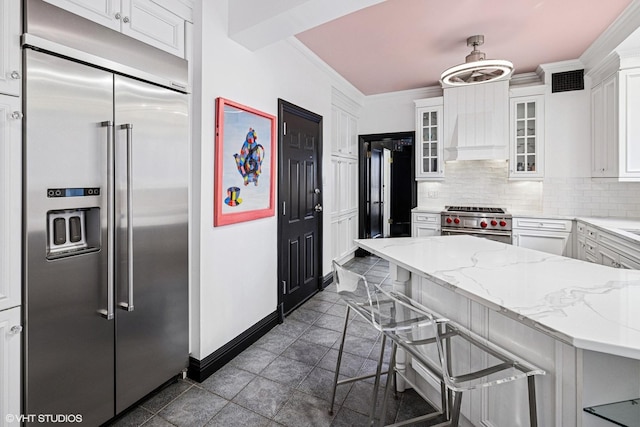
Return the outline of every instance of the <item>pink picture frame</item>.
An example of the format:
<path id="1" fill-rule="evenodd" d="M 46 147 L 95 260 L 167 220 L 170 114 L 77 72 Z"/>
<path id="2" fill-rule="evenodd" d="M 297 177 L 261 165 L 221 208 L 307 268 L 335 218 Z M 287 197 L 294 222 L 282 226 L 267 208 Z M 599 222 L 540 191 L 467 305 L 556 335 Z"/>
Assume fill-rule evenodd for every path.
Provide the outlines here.
<path id="1" fill-rule="evenodd" d="M 214 172 L 214 226 L 220 226 L 273 216 L 275 212 L 276 148 L 276 117 L 230 100 L 221 97 L 216 99 L 216 120 Z"/>

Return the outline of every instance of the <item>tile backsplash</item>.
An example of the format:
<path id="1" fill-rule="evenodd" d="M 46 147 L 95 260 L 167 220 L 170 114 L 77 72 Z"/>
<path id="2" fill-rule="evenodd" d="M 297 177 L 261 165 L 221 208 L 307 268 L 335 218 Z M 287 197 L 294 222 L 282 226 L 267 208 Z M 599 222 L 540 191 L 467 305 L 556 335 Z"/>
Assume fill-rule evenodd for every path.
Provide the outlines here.
<path id="1" fill-rule="evenodd" d="M 509 181 L 508 176 L 508 163 L 504 161 L 483 160 L 485 161 L 470 161 L 448 162 L 445 167 L 445 181 L 418 183 L 418 206 L 428 208 L 441 208 L 446 205 L 468 205 L 505 207 L 510 211 L 516 213 L 524 212 L 556 215 L 636 217 L 640 219 L 640 183 L 603 182 L 599 180 L 588 178 L 546 178 L 542 181 Z"/>

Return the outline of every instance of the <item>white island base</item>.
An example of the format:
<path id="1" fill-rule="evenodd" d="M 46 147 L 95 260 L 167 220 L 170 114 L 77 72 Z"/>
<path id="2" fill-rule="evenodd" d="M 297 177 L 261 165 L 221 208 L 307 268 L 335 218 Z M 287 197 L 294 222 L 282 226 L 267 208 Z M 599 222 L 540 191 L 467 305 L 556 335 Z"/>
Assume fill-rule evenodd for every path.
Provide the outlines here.
<path id="1" fill-rule="evenodd" d="M 389 261 L 391 275 L 395 288 L 433 310 L 456 321 L 500 346 L 545 370 L 546 374 L 535 378 L 539 426 L 559 426 L 609 427 L 615 424 L 583 411 L 585 407 L 640 397 L 640 271 L 624 271 L 472 237 L 460 236 L 437 236 L 439 237 L 357 240 L 358 246 Z M 461 425 L 508 427 L 529 426 L 527 381 L 519 380 L 488 388 L 464 393 Z M 410 356 L 401 354 L 397 366 L 407 372 L 434 403 L 440 402 L 440 388 Z M 481 366 L 482 360 L 471 360 L 472 366 Z"/>

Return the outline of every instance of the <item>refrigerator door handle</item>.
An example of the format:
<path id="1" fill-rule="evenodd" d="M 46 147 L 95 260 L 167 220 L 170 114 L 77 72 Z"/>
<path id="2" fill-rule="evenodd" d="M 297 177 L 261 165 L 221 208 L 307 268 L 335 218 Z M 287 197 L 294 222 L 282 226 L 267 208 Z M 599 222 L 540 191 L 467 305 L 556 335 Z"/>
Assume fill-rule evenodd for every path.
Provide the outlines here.
<path id="1" fill-rule="evenodd" d="M 112 121 L 105 121 L 101 123 L 101 127 L 107 127 L 107 223 L 107 243 L 108 247 L 107 256 L 107 309 L 101 309 L 97 311 L 108 320 L 114 319 L 114 304 L 115 262 L 115 162 L 115 152 L 114 125 Z"/>
<path id="2" fill-rule="evenodd" d="M 133 298 L 133 229 L 132 225 L 133 217 L 133 213 L 132 209 L 133 205 L 132 184 L 132 152 L 133 124 L 121 124 L 120 129 L 126 129 L 127 151 L 127 251 L 128 283 L 128 302 L 119 302 L 119 307 L 127 311 L 134 311 Z"/>

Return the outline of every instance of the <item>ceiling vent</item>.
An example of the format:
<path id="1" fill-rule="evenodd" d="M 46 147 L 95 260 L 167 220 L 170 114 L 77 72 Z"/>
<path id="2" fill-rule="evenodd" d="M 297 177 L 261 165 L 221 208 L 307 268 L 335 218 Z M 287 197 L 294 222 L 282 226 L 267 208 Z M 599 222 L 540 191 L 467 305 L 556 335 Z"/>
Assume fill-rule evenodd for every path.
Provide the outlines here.
<path id="1" fill-rule="evenodd" d="M 585 89 L 584 88 L 584 69 L 571 71 L 555 73 L 552 74 L 552 93 L 561 92 L 581 90 Z"/>
<path id="2" fill-rule="evenodd" d="M 510 61 L 500 60 L 486 59 L 485 53 L 478 50 L 477 47 L 484 44 L 484 35 L 476 35 L 467 38 L 467 46 L 473 46 L 472 52 L 467 56 L 464 64 L 457 65 L 446 70 L 442 73 L 440 81 L 443 87 L 450 87 L 463 86 L 507 79 L 513 74 L 513 65 Z"/>

